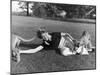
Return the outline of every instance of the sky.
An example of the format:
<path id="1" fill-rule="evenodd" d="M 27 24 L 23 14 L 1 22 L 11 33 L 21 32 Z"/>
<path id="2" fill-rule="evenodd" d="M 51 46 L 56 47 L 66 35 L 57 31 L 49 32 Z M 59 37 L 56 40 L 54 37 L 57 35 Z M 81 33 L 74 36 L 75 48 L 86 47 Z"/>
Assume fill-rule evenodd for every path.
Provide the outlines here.
<path id="1" fill-rule="evenodd" d="M 12 12 L 20 12 L 24 11 L 20 8 L 18 7 L 21 7 L 17 4 L 20 2 L 16 1 L 12 1 Z M 29 4 L 29 7 L 33 6 L 31 5 L 33 4 Z M 29 12 L 31 12 L 33 11 L 29 9 Z"/>
<path id="2" fill-rule="evenodd" d="M 20 9 L 17 1 L 12 1 L 12 12 L 21 12 L 23 10 L 21 9 Z"/>

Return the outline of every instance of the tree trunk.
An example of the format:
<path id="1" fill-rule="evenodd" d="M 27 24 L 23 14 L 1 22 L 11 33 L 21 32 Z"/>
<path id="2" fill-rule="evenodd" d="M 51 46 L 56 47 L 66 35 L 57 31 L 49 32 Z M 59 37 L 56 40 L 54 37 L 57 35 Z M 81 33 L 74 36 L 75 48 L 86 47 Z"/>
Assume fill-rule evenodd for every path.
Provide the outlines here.
<path id="1" fill-rule="evenodd" d="M 29 2 L 26 2 L 27 8 L 27 16 L 29 16 Z"/>

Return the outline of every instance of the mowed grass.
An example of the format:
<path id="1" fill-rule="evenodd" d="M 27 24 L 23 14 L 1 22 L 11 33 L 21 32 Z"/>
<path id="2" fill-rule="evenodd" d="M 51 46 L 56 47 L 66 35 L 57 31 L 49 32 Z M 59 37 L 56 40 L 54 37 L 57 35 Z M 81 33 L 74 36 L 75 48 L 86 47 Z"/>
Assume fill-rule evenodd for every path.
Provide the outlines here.
<path id="1" fill-rule="evenodd" d="M 77 70 L 94 69 L 96 68 L 95 57 L 95 52 L 91 53 L 89 54 L 91 55 L 81 55 L 69 56 L 65 57 L 61 55 L 54 50 L 45 50 L 32 54 L 21 54 L 21 61 L 18 63 L 17 63 L 13 61 L 11 61 L 11 72 L 14 73 L 26 73 L 43 72 L 60 71 Z M 83 23 L 68 22 L 58 21 L 50 20 L 39 18 L 30 17 L 20 16 L 12 16 L 12 20 L 11 33 L 14 34 L 18 35 L 26 39 L 29 39 L 35 36 L 37 29 L 41 26 L 45 26 L 47 29 L 47 31 L 52 32 L 67 32 L 72 35 L 75 39 L 79 39 L 81 35 L 84 30 L 88 31 L 91 35 L 92 39 L 92 43 L 95 47 L 96 42 L 95 41 L 95 24 Z"/>

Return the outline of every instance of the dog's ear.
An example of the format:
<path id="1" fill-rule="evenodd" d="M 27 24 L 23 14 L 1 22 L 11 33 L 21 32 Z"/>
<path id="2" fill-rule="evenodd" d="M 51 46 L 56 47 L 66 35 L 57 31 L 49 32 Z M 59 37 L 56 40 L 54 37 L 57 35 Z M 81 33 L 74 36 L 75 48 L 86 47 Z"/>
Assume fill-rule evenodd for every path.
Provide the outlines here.
<path id="1" fill-rule="evenodd" d="M 84 30 L 82 34 L 83 36 L 89 34 L 89 32 Z"/>

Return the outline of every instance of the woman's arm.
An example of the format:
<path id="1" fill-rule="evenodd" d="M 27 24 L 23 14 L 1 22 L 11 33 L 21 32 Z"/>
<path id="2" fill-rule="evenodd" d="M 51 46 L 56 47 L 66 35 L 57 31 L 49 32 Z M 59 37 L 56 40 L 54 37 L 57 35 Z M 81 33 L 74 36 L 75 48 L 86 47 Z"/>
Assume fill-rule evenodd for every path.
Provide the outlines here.
<path id="1" fill-rule="evenodd" d="M 34 49 L 23 50 L 19 50 L 19 53 L 27 53 L 25 54 L 30 53 L 35 53 L 41 51 L 44 47 L 41 45 L 36 48 Z"/>

